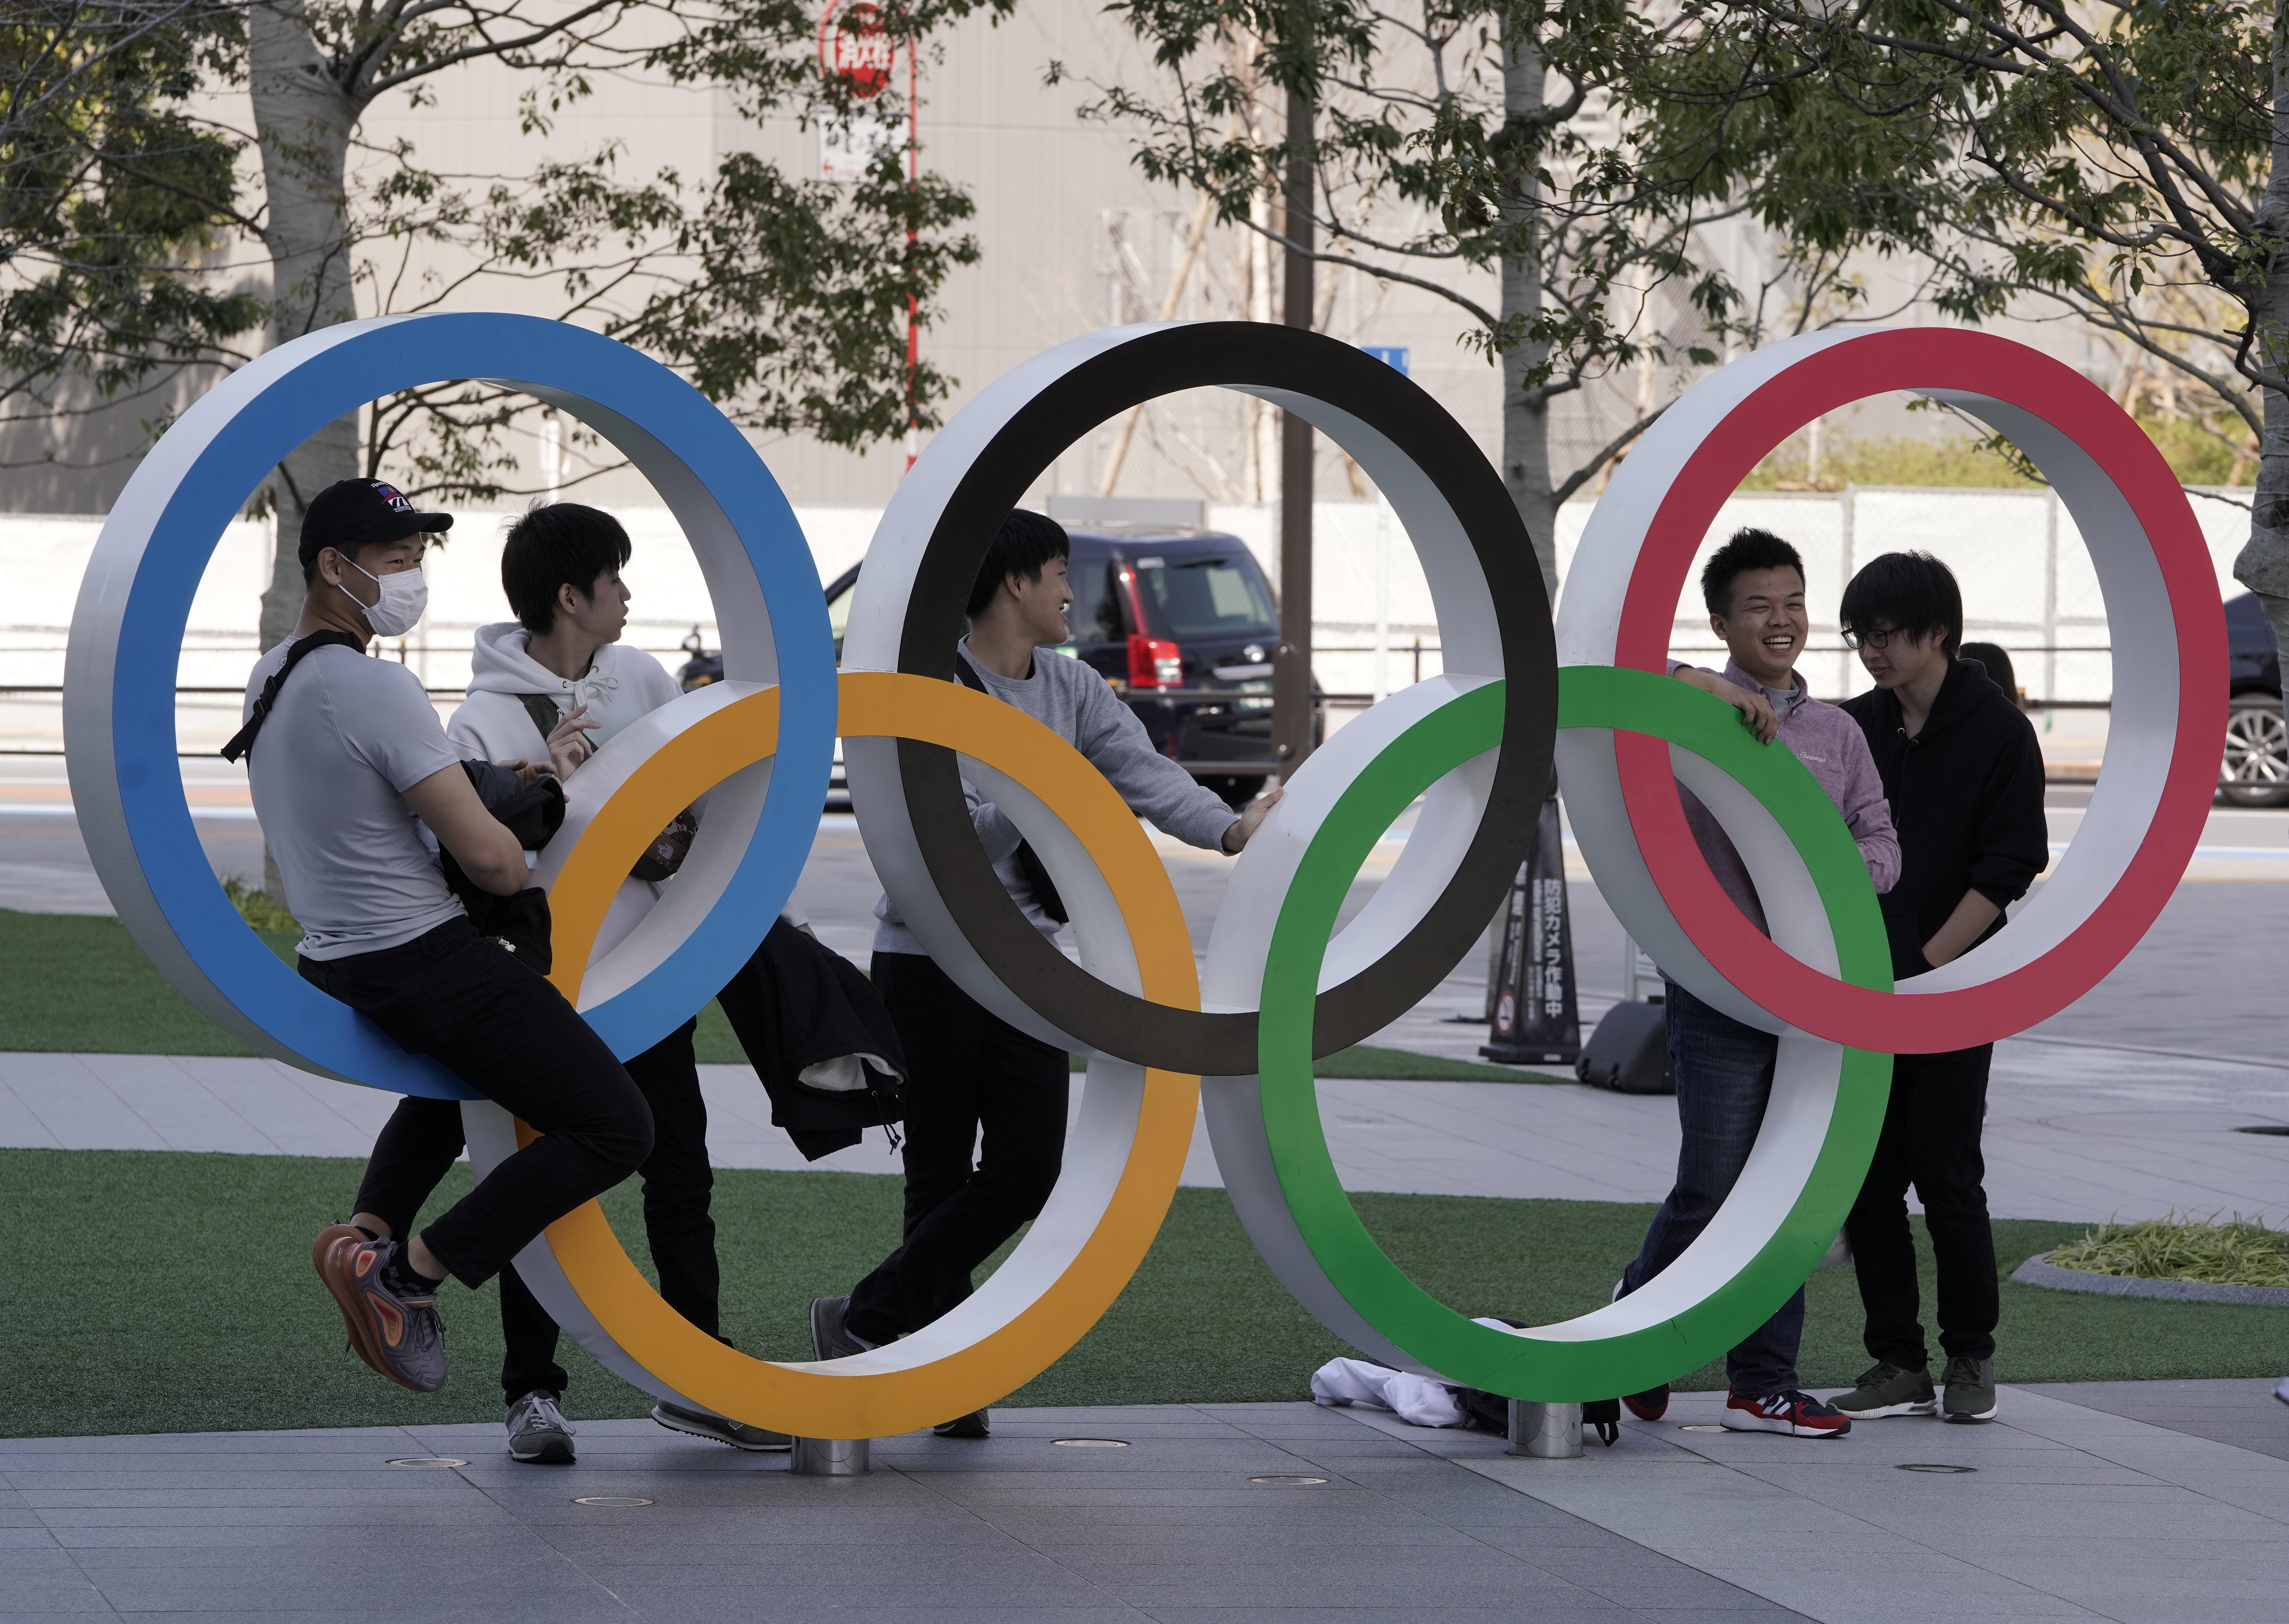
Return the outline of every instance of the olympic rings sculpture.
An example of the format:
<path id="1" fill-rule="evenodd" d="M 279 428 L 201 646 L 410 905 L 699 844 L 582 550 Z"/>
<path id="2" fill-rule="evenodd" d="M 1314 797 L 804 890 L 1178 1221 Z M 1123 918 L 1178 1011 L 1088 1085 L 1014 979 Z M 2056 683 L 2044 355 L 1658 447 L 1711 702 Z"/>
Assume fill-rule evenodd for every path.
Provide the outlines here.
<path id="1" fill-rule="evenodd" d="M 666 370 L 610 341 L 523 317 L 439 316 L 354 323 L 275 350 L 197 402 L 147 459 L 104 529 L 76 616 L 68 668 L 67 739 L 82 827 L 123 919 L 171 980 L 230 1031 L 298 1065 L 387 1089 L 467 1099 L 459 1080 L 403 1054 L 276 965 L 208 882 L 172 762 L 171 657 L 213 538 L 270 465 L 323 422 L 387 390 L 475 373 L 506 380 L 575 413 L 629 454 L 669 503 L 699 553 L 724 634 L 728 680 L 650 713 L 596 753 L 538 873 L 552 892 L 558 987 L 626 1055 L 677 1025 L 743 960 L 795 882 L 839 733 L 868 853 L 909 926 L 960 985 L 1017 1025 L 1091 1053 L 1079 1126 L 1048 1207 L 1014 1253 L 969 1301 L 913 1337 L 825 1365 L 754 1359 L 698 1332 L 652 1292 L 594 1203 L 560 1220 L 517 1261 L 542 1302 L 601 1363 L 657 1395 L 806 1437 L 884 1437 L 996 1402 L 1062 1356 L 1119 1295 L 1166 1214 L 1201 1102 L 1228 1191 L 1274 1274 L 1329 1328 L 1375 1357 L 1515 1397 L 1561 1402 L 1654 1386 L 1740 1340 L 1809 1273 L 1856 1195 L 1882 1119 L 1892 1053 L 1963 1047 L 2021 1029 L 2093 986 L 2149 927 L 2200 832 L 2224 691 L 2223 626 L 2199 533 L 2158 451 L 2105 396 L 2068 370 L 2011 342 L 1945 329 L 1820 335 L 1772 346 L 1717 373 L 1673 405 L 1610 484 L 1578 553 L 1554 630 L 1526 534 L 1495 474 L 1451 418 L 1401 375 L 1332 339 L 1247 322 L 1149 325 L 1094 334 L 1040 355 L 980 393 L 919 458 L 877 529 L 836 673 L 809 551 L 770 474 L 720 413 Z M 1660 676 L 1682 577 L 1726 494 L 1768 449 L 1821 411 L 1887 387 L 1950 400 L 2006 434 L 2053 479 L 2092 545 L 2116 632 L 2117 738 L 2083 834 L 2010 932 L 1895 992 L 1876 899 L 1848 830 L 1803 765 L 1747 737 L 1729 707 Z M 998 518 L 1081 433 L 1144 399 L 1201 386 L 1250 392 L 1311 419 L 1377 481 L 1420 553 L 1440 622 L 1447 669 L 1352 720 L 1291 776 L 1281 808 L 1239 858 L 1200 973 L 1167 875 L 1119 797 L 1073 748 L 1023 714 L 947 681 L 964 597 Z M 1311 1064 L 1409 1009 L 1470 947 L 1521 862 L 1554 759 L 1580 846 L 1625 927 L 1696 995 L 1782 1038 L 1772 1103 L 1747 1171 L 1701 1240 L 1645 1289 L 1571 1321 L 1509 1333 L 1479 1325 L 1422 1292 L 1377 1246 L 1341 1191 L 1317 1110 Z M 1001 806 L 1046 861 L 1073 916 L 1078 966 L 1026 927 L 966 830 L 964 777 Z M 652 832 L 706 790 L 715 795 L 684 878 L 630 940 L 589 962 L 610 895 Z M 1691 785 L 1734 837 L 1774 931 L 1758 934 L 1717 887 L 1684 827 L 1671 778 Z M 1336 909 L 1376 840 L 1419 800 L 1408 848 L 1371 904 L 1337 931 Z M 529 1132 L 489 1102 L 463 1106 L 481 1173 Z"/>

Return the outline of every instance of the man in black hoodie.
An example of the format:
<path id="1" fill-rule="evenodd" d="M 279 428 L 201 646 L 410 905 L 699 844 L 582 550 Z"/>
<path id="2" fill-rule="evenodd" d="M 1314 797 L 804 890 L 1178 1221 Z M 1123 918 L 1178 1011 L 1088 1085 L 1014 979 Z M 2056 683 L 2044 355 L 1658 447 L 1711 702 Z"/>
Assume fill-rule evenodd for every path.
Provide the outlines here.
<path id="1" fill-rule="evenodd" d="M 1958 582 L 1943 564 L 1924 553 L 1892 553 L 1871 561 L 1845 588 L 1840 617 L 1846 642 L 1856 650 L 1877 688 L 1842 705 L 1862 728 L 1889 802 L 1902 856 L 1899 880 L 1879 900 L 1899 981 L 1950 963 L 2005 927 L 2006 905 L 2021 897 L 2048 862 L 2043 762 L 2032 724 L 1977 662 L 1958 658 L 1963 614 Z M 1948 1053 L 1896 1055 L 1887 1114 L 1866 1182 L 1846 1225 L 1866 1314 L 1865 1347 L 1877 1363 L 1835 1406 L 1855 1420 L 1939 1413 L 1953 1422 L 1991 1420 L 1997 1407 L 1992 1366 L 1999 1299 L 1980 1143 L 1992 1044 Z M 1924 1206 L 1937 1271 L 1939 1341 L 1949 1359 L 1937 1393 L 1928 1371 L 1914 1249 L 1904 1198 L 1911 1182 Z"/>

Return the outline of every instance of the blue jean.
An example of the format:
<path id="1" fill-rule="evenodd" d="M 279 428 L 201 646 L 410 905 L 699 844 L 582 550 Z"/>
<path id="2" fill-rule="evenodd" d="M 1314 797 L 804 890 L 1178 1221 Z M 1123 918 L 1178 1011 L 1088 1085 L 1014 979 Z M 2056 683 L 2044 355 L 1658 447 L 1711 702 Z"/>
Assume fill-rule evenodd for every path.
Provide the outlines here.
<path id="1" fill-rule="evenodd" d="M 1624 1295 L 1658 1275 L 1698 1238 L 1732 1189 L 1752 1149 L 1769 1098 L 1777 1050 L 1775 1036 L 1743 1024 L 1670 982 L 1664 990 L 1668 1046 L 1676 1080 L 1682 1141 L 1675 1184 L 1651 1222 L 1639 1253 L 1623 1276 Z M 1796 1364 L 1804 1319 L 1805 1294 L 1801 1286 L 1763 1325 L 1727 1355 L 1727 1373 L 1733 1391 L 1755 1397 L 1791 1389 L 1798 1385 Z"/>

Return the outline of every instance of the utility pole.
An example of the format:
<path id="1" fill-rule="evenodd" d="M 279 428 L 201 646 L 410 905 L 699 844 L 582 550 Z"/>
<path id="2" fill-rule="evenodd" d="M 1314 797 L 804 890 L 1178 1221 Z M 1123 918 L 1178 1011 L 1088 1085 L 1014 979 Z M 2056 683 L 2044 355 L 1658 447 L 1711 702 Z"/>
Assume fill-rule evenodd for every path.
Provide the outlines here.
<path id="1" fill-rule="evenodd" d="M 1312 679 L 1313 429 L 1304 418 L 1283 410 L 1281 425 L 1280 575 L 1280 641 L 1273 671 L 1273 734 L 1282 776 L 1290 776 L 1311 753 L 1314 742 L 1314 702 Z M 1313 322 L 1312 168 L 1309 155 L 1313 117 L 1312 104 L 1299 90 L 1288 91 L 1287 124 L 1291 150 L 1283 187 L 1282 235 L 1285 239 L 1283 317 L 1286 325 L 1310 330 Z"/>

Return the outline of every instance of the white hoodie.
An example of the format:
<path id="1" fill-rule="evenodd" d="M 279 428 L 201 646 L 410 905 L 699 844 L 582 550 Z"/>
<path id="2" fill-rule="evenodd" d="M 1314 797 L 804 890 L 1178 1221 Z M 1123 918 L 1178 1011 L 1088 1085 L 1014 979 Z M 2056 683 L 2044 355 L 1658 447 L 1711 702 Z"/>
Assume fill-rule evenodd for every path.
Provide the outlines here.
<path id="1" fill-rule="evenodd" d="M 486 760 L 547 760 L 545 736 L 533 721 L 519 696 L 535 694 L 550 697 L 561 715 L 584 704 L 598 726 L 587 737 L 600 747 L 635 719 L 676 697 L 681 690 L 658 660 L 642 651 L 614 643 L 599 648 L 585 677 L 566 680 L 539 664 L 529 654 L 529 632 L 514 621 L 486 625 L 476 632 L 468 697 L 452 717 L 447 731 L 453 740 Z"/>
<path id="2" fill-rule="evenodd" d="M 598 649 L 585 677 L 563 679 L 531 658 L 527 629 L 514 621 L 484 625 L 476 632 L 469 694 L 448 723 L 447 735 L 470 756 L 482 760 L 548 761 L 546 736 L 528 712 L 520 696 L 536 693 L 549 697 L 561 716 L 585 704 L 598 727 L 586 736 L 599 748 L 638 717 L 675 698 L 681 689 L 657 658 L 641 650 L 610 643 Z M 650 912 L 660 893 L 659 886 L 631 878 L 623 883 L 599 931 L 593 956 L 600 957 L 623 940 Z"/>

